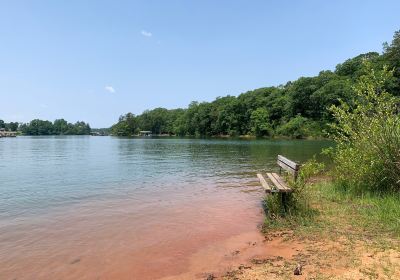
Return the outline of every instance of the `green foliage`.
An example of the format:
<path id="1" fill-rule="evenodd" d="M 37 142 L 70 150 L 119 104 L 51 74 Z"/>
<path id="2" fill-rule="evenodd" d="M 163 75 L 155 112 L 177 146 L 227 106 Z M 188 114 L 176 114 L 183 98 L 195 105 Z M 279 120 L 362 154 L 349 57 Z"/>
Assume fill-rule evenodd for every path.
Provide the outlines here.
<path id="1" fill-rule="evenodd" d="M 336 67 L 335 73 L 341 76 L 345 76 L 351 78 L 352 80 L 356 80 L 361 76 L 363 75 L 362 70 L 362 66 L 365 60 L 372 61 L 377 61 L 380 57 L 379 53 L 375 52 L 370 52 L 365 54 L 361 54 L 353 58 L 347 60 L 343 63 L 342 64 L 338 64 Z"/>
<path id="2" fill-rule="evenodd" d="M 391 78 L 394 71 L 389 71 L 385 66 L 383 70 L 376 71 L 370 63 L 366 61 L 363 65 L 365 74 L 360 77 L 354 88 L 355 95 L 351 102 L 343 102 L 338 106 L 334 105 L 330 109 L 336 121 L 331 125 L 334 132 L 333 136 L 337 143 L 337 147 L 333 152 L 335 167 L 334 174 L 338 183 L 357 192 L 372 191 L 383 192 L 400 190 L 400 117 L 398 113 L 399 100 L 388 93 L 384 87 Z"/>
<path id="3" fill-rule="evenodd" d="M 272 134 L 272 128 L 270 124 L 269 115 L 268 111 L 264 108 L 257 108 L 257 109 L 253 111 L 250 117 L 251 123 L 251 130 L 254 135 L 259 136 L 267 136 Z"/>
<path id="4" fill-rule="evenodd" d="M 28 135 L 89 135 L 91 131 L 90 125 L 84 122 L 79 122 L 79 121 L 74 124 L 69 123 L 63 119 L 59 119 L 54 121 L 54 123 L 48 121 L 36 119 L 26 124 L 22 124 L 19 128 L 23 134 Z"/>
<path id="5" fill-rule="evenodd" d="M 304 223 L 308 222 L 317 213 L 310 206 L 310 199 L 312 195 L 310 191 L 311 186 L 310 179 L 324 170 L 324 164 L 317 162 L 315 158 L 313 158 L 302 165 L 296 181 L 293 180 L 291 176 L 286 176 L 286 181 L 292 189 L 293 191 L 287 194 L 277 193 L 269 195 L 265 198 L 264 203 L 267 209 L 267 216 L 269 217 L 270 223 L 274 224 L 275 223 L 282 224 L 282 222 L 291 224 Z M 285 195 L 284 199 L 282 199 L 282 195 Z"/>
<path id="6" fill-rule="evenodd" d="M 134 117 L 136 121 L 135 129 L 128 125 L 123 117 L 119 122 L 113 126 L 114 135 L 134 135 L 136 130 L 150 130 L 154 134 L 161 134 L 199 136 L 217 136 L 254 135 L 259 136 L 280 135 L 294 138 L 317 137 L 323 136 L 328 123 L 333 121 L 332 111 L 328 109 L 333 105 L 340 106 L 340 100 L 350 105 L 355 95 L 353 87 L 358 79 L 366 74 L 362 63 L 367 60 L 375 71 L 382 70 L 384 65 L 389 65 L 390 69 L 394 69 L 394 75 L 382 85 L 384 89 L 396 95 L 400 95 L 400 32 L 396 32 L 392 42 L 384 45 L 384 53 L 381 55 L 375 52 L 361 54 L 342 63 L 337 65 L 335 71 L 321 71 L 316 77 L 302 77 L 283 86 L 261 88 L 243 93 L 236 97 L 232 96 L 219 97 L 211 102 L 193 102 L 185 109 L 170 110 L 163 108 L 148 110 L 139 115 Z"/>
<path id="7" fill-rule="evenodd" d="M 36 119 L 32 121 L 28 124 L 23 124 L 21 127 L 22 133 L 28 135 L 50 135 L 54 134 L 53 125 L 50 121 L 47 121 Z"/>
<path id="8" fill-rule="evenodd" d="M 138 121 L 135 115 L 131 113 L 127 113 L 126 115 L 122 116 L 120 116 L 119 121 L 119 122 L 111 127 L 111 132 L 113 135 L 122 136 L 130 136 L 136 133 L 138 129 Z"/>
<path id="9" fill-rule="evenodd" d="M 306 126 L 308 122 L 308 118 L 302 117 L 300 114 L 295 117 L 291 119 L 287 122 L 283 124 L 279 127 L 277 129 L 277 134 L 285 136 L 289 136 L 295 138 L 301 138 L 307 135 Z"/>
<path id="10" fill-rule="evenodd" d="M 276 128 L 276 133 L 279 135 L 285 136 L 297 139 L 308 137 L 323 137 L 324 133 L 324 124 L 316 121 L 310 120 L 298 114 L 297 116 L 289 120 L 288 122 L 284 123 Z"/>
<path id="11" fill-rule="evenodd" d="M 386 64 L 391 68 L 389 69 L 393 69 L 393 78 L 391 82 L 391 89 L 390 87 L 392 93 L 397 96 L 400 96 L 400 30 L 394 33 L 393 39 L 391 43 L 390 44 L 386 43 L 384 43 L 384 53 L 382 57 L 382 63 Z"/>
<path id="12" fill-rule="evenodd" d="M 0 128 L 3 128 L 8 131 L 17 131 L 19 127 L 19 123 L 18 122 L 14 122 L 6 123 L 2 120 L 0 118 Z"/>

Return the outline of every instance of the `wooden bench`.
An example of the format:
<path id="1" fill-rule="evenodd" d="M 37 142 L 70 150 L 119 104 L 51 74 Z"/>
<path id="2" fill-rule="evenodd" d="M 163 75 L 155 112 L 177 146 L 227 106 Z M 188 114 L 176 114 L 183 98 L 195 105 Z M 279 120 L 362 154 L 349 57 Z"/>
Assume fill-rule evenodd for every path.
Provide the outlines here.
<path id="1" fill-rule="evenodd" d="M 267 177 L 272 184 L 269 184 L 262 174 L 258 173 L 257 176 L 262 186 L 267 193 L 288 193 L 292 192 L 292 190 L 278 173 L 267 173 Z M 278 155 L 277 162 L 280 168 L 280 174 L 284 170 L 288 173 L 294 177 L 292 178 L 296 181 L 300 167 L 300 165 L 284 157 L 285 156 Z"/>

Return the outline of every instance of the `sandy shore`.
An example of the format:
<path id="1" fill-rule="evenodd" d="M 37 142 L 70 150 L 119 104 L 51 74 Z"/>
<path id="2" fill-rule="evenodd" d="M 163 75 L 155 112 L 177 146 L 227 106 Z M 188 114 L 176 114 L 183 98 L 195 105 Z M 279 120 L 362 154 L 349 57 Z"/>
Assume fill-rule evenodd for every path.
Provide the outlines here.
<path id="1" fill-rule="evenodd" d="M 190 257 L 189 264 L 185 272 L 177 275 L 173 275 L 166 277 L 160 279 L 164 280 L 205 279 L 215 277 L 215 279 L 220 279 L 239 267 L 245 268 L 249 268 L 254 260 L 270 258 L 277 258 L 281 257 L 290 258 L 301 249 L 301 244 L 296 244 L 292 242 L 283 242 L 283 237 L 278 237 L 271 240 L 266 239 L 259 231 L 252 231 L 235 236 L 202 249 L 197 252 Z"/>

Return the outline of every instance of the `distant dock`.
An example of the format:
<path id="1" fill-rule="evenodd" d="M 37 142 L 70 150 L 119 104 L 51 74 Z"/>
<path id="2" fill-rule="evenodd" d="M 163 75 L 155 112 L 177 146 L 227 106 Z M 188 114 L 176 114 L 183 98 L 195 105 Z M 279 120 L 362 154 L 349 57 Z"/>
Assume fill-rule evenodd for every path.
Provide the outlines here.
<path id="1" fill-rule="evenodd" d="M 3 128 L 0 128 L 0 138 L 3 137 L 15 137 L 17 136 L 17 132 L 13 131 L 7 131 Z"/>
<path id="2" fill-rule="evenodd" d="M 151 138 L 152 134 L 152 131 L 140 131 L 139 134 L 139 136 L 150 136 Z"/>

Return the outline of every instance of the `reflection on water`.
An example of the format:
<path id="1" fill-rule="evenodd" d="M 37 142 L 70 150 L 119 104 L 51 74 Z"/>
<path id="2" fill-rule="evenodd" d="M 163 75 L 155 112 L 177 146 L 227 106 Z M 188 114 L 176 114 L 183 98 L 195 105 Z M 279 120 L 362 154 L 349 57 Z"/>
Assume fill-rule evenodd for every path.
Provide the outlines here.
<path id="1" fill-rule="evenodd" d="M 212 140 L 165 138 L 138 139 L 103 137 L 22 137 L 0 139 L 0 273 L 1 279 L 30 279 L 34 276 L 44 279 L 86 279 L 115 277 L 119 279 L 155 279 L 184 272 L 188 265 L 189 256 L 205 246 L 237 234 L 251 230 L 262 220 L 259 205 L 262 195 L 254 173 L 277 168 L 275 162 L 278 153 L 300 162 L 332 144 L 327 141 Z"/>

